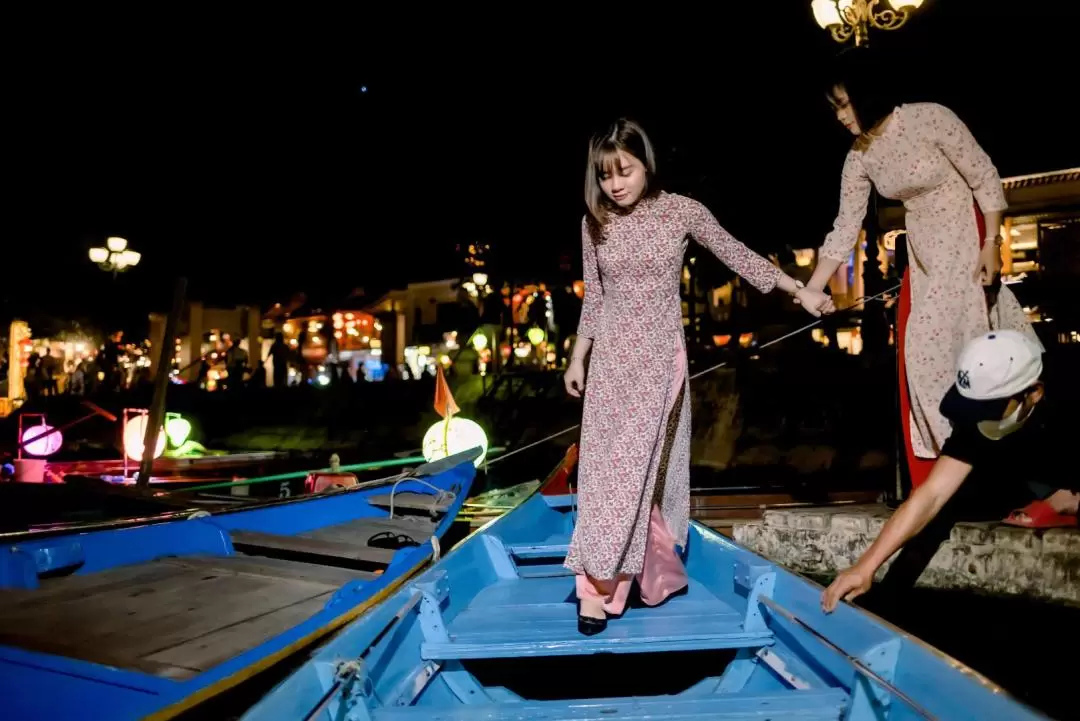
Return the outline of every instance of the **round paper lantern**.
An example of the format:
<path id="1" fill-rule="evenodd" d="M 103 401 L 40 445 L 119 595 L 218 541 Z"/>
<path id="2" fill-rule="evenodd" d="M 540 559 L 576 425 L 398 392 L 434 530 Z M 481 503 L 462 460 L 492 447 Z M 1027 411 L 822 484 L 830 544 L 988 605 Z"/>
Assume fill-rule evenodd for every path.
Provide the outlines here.
<path id="1" fill-rule="evenodd" d="M 167 418 L 165 423 L 164 430 L 170 444 L 175 448 L 183 445 L 188 439 L 192 430 L 192 426 L 189 421 L 178 414 L 170 414 Z"/>
<path id="2" fill-rule="evenodd" d="M 49 456 L 60 450 L 63 442 L 61 431 L 49 432 L 54 430 L 52 426 L 41 424 L 24 429 L 21 440 L 24 444 L 24 449 L 28 454 L 36 456 Z"/>
<path id="3" fill-rule="evenodd" d="M 441 420 L 432 425 L 425 434 L 422 444 L 422 454 L 429 463 L 479 446 L 482 450 L 480 456 L 474 460 L 474 466 L 479 467 L 486 456 L 488 448 L 488 438 L 480 425 L 469 419 L 453 416 L 448 420 Z"/>
<path id="4" fill-rule="evenodd" d="M 123 444 L 126 455 L 133 461 L 141 461 L 143 457 L 145 435 L 147 424 L 147 415 L 138 415 L 130 418 L 125 427 L 123 435 Z M 164 451 L 166 443 L 165 429 L 161 428 L 158 434 L 153 458 L 159 458 Z"/>

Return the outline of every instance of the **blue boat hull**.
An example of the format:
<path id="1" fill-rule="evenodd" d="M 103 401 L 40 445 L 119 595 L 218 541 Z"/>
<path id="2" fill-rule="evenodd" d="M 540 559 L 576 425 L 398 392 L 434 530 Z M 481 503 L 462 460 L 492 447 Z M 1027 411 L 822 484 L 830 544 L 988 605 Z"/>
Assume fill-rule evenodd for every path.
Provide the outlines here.
<path id="1" fill-rule="evenodd" d="M 449 554 L 324 645 L 310 660 L 248 711 L 243 721 L 314 719 L 321 721 L 580 720 L 623 719 L 919 719 L 1043 719 L 965 666 L 868 613 L 846 604 L 828 616 L 820 610 L 821 587 L 752 553 L 696 522 L 684 552 L 691 583 L 687 592 L 653 608 L 634 605 L 599 634 L 586 637 L 577 632 L 573 577 L 562 565 L 574 521 L 573 494 L 547 495 L 537 492 L 512 511 L 475 532 Z M 662 676 L 675 681 L 673 688 L 650 692 Z M 622 669 L 612 680 L 603 678 L 614 669 Z"/>
<path id="2" fill-rule="evenodd" d="M 185 520 L 60 535 L 13 544 L 0 553 L 0 717 L 7 719 L 168 719 L 252 677 L 354 619 L 387 598 L 438 553 L 438 540 L 450 529 L 476 474 L 470 455 L 441 464 L 439 472 L 387 486 L 348 490 Z M 379 529 L 381 524 L 405 542 L 398 548 L 381 548 L 349 537 L 350 528 Z M 243 591 L 241 604 L 233 602 L 217 588 Z M 413 527 L 425 530 L 421 545 L 406 532 Z M 387 496 L 399 505 L 394 514 L 388 513 Z M 115 662 L 106 647 L 119 648 Z M 421 509 L 409 516 L 402 505 Z"/>

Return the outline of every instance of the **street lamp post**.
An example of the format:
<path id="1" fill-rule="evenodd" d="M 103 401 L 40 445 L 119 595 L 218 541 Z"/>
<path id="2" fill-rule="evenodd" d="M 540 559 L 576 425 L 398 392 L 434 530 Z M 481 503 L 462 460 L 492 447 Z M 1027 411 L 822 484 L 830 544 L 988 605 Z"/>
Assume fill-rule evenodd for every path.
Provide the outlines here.
<path id="1" fill-rule="evenodd" d="M 89 259 L 104 271 L 113 273 L 114 279 L 117 274 L 137 265 L 141 259 L 141 253 L 135 251 L 128 248 L 128 241 L 120 237 L 109 237 L 106 241 L 106 247 L 94 247 L 89 250 Z"/>
<path id="2" fill-rule="evenodd" d="M 856 46 L 862 46 L 869 43 L 868 35 L 870 26 L 880 30 L 895 30 L 904 25 L 914 11 L 922 5 L 923 0 L 812 0 L 811 7 L 815 19 L 819 26 L 829 31 L 835 42 L 843 43 L 854 36 Z"/>

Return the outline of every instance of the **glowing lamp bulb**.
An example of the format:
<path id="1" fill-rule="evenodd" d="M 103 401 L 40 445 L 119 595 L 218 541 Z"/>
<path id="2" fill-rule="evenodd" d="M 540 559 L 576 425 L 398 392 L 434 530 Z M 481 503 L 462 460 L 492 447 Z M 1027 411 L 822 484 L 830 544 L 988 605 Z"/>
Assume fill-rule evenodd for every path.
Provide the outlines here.
<path id="1" fill-rule="evenodd" d="M 481 453 L 474 461 L 474 466 L 479 467 L 485 458 L 489 445 L 487 436 L 482 427 L 474 421 L 452 415 L 449 420 L 441 420 L 432 425 L 425 434 L 422 443 L 422 454 L 429 463 L 476 447 L 481 447 Z"/>
<path id="2" fill-rule="evenodd" d="M 58 431 L 50 433 L 50 431 L 54 431 L 53 427 L 46 424 L 41 424 L 24 429 L 21 440 L 24 450 L 29 454 L 35 456 L 49 456 L 59 451 L 63 443 L 62 433 Z"/>
<path id="3" fill-rule="evenodd" d="M 147 424 L 147 415 L 138 415 L 129 419 L 124 429 L 123 438 L 124 452 L 130 460 L 142 462 L 144 449 L 144 442 Z M 165 449 L 166 441 L 166 433 L 162 427 L 158 434 L 153 457 L 157 458 L 161 456 Z"/>
<path id="4" fill-rule="evenodd" d="M 544 330 L 537 326 L 532 326 L 527 332 L 527 339 L 534 345 L 539 345 L 545 340 L 546 334 Z"/>

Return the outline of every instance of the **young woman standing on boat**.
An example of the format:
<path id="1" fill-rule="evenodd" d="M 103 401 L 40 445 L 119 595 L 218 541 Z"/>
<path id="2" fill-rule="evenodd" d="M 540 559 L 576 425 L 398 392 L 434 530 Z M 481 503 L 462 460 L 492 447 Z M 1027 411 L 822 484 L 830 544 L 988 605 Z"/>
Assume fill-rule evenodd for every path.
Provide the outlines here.
<path id="1" fill-rule="evenodd" d="M 954 365 L 963 344 L 991 327 L 1020 330 L 1039 342 L 1019 303 L 1007 287 L 1000 287 L 989 311 L 985 287 L 999 285 L 1001 213 L 1007 206 L 1000 178 L 993 163 L 955 112 L 937 103 L 904 104 L 891 97 L 886 74 L 878 71 L 869 50 L 859 49 L 844 52 L 827 80 L 825 93 L 839 120 L 856 139 L 842 169 L 839 213 L 819 252 L 819 262 L 807 287 L 820 291 L 850 254 L 858 238 L 872 186 L 885 197 L 905 202 L 908 264 L 897 313 L 900 408 L 907 461 L 914 489 L 924 483 L 952 428 L 938 408 L 952 382 Z"/>
<path id="2" fill-rule="evenodd" d="M 607 616 L 623 612 L 632 582 L 636 577 L 643 603 L 654 606 L 688 584 L 674 545 L 686 545 L 689 516 L 690 399 L 679 285 L 688 235 L 763 293 L 780 287 L 815 315 L 830 302 L 826 293 L 806 288 L 727 233 L 702 203 L 659 189 L 653 148 L 641 126 L 622 118 L 591 139 L 585 176 L 586 214 L 582 222 L 585 294 L 574 348 L 565 378 L 568 393 L 584 399 L 580 447 L 577 520 L 565 565 L 576 574 L 580 632 L 591 635 L 605 629 Z"/>

